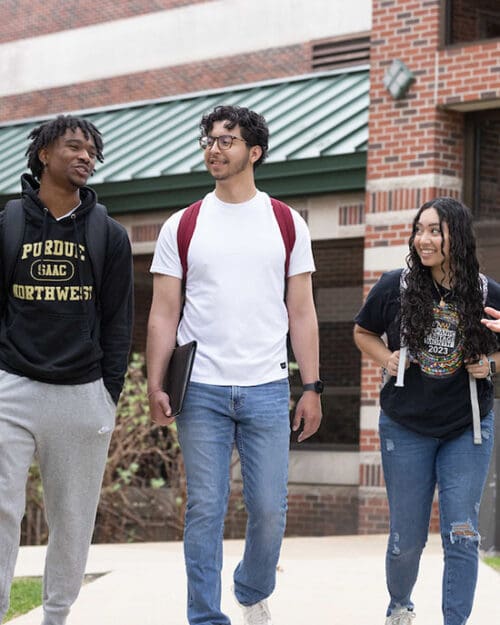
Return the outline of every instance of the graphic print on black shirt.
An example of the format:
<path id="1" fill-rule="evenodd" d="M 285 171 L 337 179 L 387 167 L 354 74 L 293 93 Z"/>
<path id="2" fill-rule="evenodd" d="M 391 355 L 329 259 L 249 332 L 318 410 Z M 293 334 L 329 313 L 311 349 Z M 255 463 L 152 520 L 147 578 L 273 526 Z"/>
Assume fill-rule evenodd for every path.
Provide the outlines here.
<path id="1" fill-rule="evenodd" d="M 21 253 L 16 271 L 16 281 L 12 284 L 11 291 L 13 297 L 20 300 L 31 301 L 62 302 L 79 302 L 93 299 L 93 284 L 80 284 L 80 278 L 81 268 L 87 260 L 85 245 L 72 241 L 59 239 L 48 239 L 44 241 L 28 242 L 23 243 Z"/>
<path id="2" fill-rule="evenodd" d="M 432 377 L 439 377 L 451 375 L 460 369 L 463 363 L 463 338 L 459 330 L 459 317 L 456 308 L 451 304 L 446 304 L 442 307 L 435 304 L 433 309 L 434 321 L 432 329 L 425 341 L 425 348 L 418 353 L 416 359 L 423 373 Z"/>
<path id="3" fill-rule="evenodd" d="M 85 228 L 86 216 L 96 205 L 96 197 L 92 190 L 83 187 L 80 192 L 80 205 L 71 214 L 57 220 L 38 198 L 38 189 L 33 180 L 26 175 L 23 179 L 23 201 L 24 225 L 23 238 L 10 283 L 6 289 L 6 299 L 0 327 L 0 369 L 41 381 L 57 383 L 84 383 L 98 379 L 102 375 L 101 364 L 103 353 L 100 343 L 100 327 L 96 302 L 92 265 L 86 249 Z"/>
<path id="4" fill-rule="evenodd" d="M 472 425 L 472 418 L 468 374 L 463 362 L 463 338 L 454 300 L 446 302 L 442 308 L 435 301 L 434 310 L 435 319 L 433 328 L 426 340 L 424 348 L 410 359 L 410 366 L 405 372 L 404 387 L 395 387 L 396 377 L 390 377 L 381 390 L 380 399 L 381 407 L 388 416 L 406 427 L 422 434 L 444 439 L 456 436 Z M 385 272 L 372 288 L 364 304 L 355 319 L 359 326 L 379 336 L 386 334 L 389 350 L 394 351 L 400 349 L 400 333 L 399 322 L 401 287 L 400 283 L 402 269 Z M 478 379 L 477 384 L 481 418 L 485 416 L 493 405 L 493 386 L 489 379 Z M 500 309 L 500 285 L 488 277 L 486 305 Z"/>

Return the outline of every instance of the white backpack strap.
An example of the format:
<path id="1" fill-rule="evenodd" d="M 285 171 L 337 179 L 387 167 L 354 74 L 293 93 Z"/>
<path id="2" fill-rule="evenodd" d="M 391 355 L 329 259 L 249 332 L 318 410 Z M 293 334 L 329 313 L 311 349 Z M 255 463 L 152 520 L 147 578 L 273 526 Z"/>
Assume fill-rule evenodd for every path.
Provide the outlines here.
<path id="1" fill-rule="evenodd" d="M 401 345 L 400 348 L 399 361 L 398 365 L 397 378 L 395 384 L 396 387 L 404 387 L 404 382 L 405 368 L 408 349 L 406 345 Z"/>
<path id="2" fill-rule="evenodd" d="M 477 380 L 469 373 L 469 378 L 470 398 L 472 410 L 473 432 L 474 445 L 478 445 L 482 444 L 479 401 L 477 390 Z M 488 284 L 486 276 L 481 273 L 479 275 L 481 283 L 483 300 L 483 306 L 486 302 L 488 291 Z"/>
<path id="3" fill-rule="evenodd" d="M 472 410 L 473 430 L 473 434 L 474 444 L 478 445 L 482 444 L 480 414 L 478 397 L 477 388 L 477 382 L 473 375 L 469 373 L 469 381 L 470 395 Z"/>
<path id="4" fill-rule="evenodd" d="M 404 378 L 406 366 L 406 360 L 408 352 L 407 346 L 403 344 L 402 334 L 401 332 L 400 339 L 400 353 L 398 366 L 397 377 L 395 384 L 396 387 L 404 387 Z M 406 278 L 409 270 L 406 268 L 402 270 L 400 278 L 400 298 L 407 286 L 406 282 Z"/>
<path id="5" fill-rule="evenodd" d="M 486 305 L 486 302 L 488 294 L 488 282 L 487 278 L 484 274 L 480 273 L 479 272 L 479 276 L 481 283 L 482 295 L 483 301 L 483 305 Z"/>

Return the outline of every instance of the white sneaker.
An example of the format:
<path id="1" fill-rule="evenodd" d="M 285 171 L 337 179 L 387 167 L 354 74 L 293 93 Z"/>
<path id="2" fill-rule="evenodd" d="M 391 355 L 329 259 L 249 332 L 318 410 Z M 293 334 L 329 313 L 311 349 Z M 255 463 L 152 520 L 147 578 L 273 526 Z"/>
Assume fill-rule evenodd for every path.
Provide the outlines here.
<path id="1" fill-rule="evenodd" d="M 250 606 L 245 606 L 238 601 L 234 592 L 234 586 L 231 590 L 236 601 L 243 611 L 243 619 L 244 625 L 272 625 L 270 612 L 266 598 Z"/>
<path id="2" fill-rule="evenodd" d="M 409 610 L 406 608 L 398 608 L 392 612 L 391 615 L 386 618 L 385 625 L 411 625 L 411 622 L 416 616 L 414 612 Z"/>
<path id="3" fill-rule="evenodd" d="M 244 625 L 272 625 L 271 617 L 266 598 L 257 603 L 250 606 L 240 605 L 243 611 L 243 617 Z"/>

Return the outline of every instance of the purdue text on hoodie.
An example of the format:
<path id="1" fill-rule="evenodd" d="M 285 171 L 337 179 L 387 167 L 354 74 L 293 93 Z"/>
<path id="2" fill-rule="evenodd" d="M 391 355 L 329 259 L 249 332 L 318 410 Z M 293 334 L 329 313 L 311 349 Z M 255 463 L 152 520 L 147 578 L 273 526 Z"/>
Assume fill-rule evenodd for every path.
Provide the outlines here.
<path id="1" fill-rule="evenodd" d="M 95 281 L 85 238 L 85 220 L 96 204 L 96 193 L 86 186 L 80 189 L 81 205 L 71 215 L 57 221 L 38 198 L 38 184 L 30 175 L 22 175 L 22 199 L 25 222 L 24 238 L 10 284 L 5 286 L 4 268 L 0 266 L 0 369 L 43 382 L 58 384 L 78 384 L 90 382 L 102 377 L 105 385 L 116 404 L 122 388 L 129 353 L 132 321 L 133 291 L 130 244 L 125 229 L 114 220 L 108 218 L 108 237 L 100 291 L 96 294 Z M 4 225 L 0 213 L 0 229 Z"/>

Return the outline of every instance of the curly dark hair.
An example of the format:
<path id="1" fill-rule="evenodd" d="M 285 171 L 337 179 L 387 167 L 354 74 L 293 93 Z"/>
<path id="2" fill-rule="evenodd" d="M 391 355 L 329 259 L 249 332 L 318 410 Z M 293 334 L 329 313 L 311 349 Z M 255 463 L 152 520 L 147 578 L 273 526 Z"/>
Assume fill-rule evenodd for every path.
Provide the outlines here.
<path id="1" fill-rule="evenodd" d="M 260 146 L 262 150 L 262 155 L 254 164 L 254 169 L 265 161 L 268 150 L 269 132 L 267 124 L 263 116 L 245 107 L 226 105 L 220 105 L 215 107 L 213 111 L 203 116 L 200 123 L 201 136 L 205 136 L 209 134 L 215 122 L 223 121 L 228 122 L 224 125 L 229 129 L 233 129 L 237 124 L 240 128 L 242 138 L 251 146 Z"/>
<path id="2" fill-rule="evenodd" d="M 82 132 L 86 139 L 92 138 L 96 148 L 96 156 L 99 161 L 103 163 L 103 143 L 101 134 L 97 128 L 90 122 L 82 118 L 70 115 L 59 115 L 55 119 L 45 122 L 31 131 L 27 138 L 31 140 L 25 153 L 28 158 L 27 164 L 33 175 L 36 179 L 40 180 L 43 170 L 43 166 L 38 155 L 40 150 L 51 145 L 69 129 L 75 131 L 78 127 Z"/>
<path id="3" fill-rule="evenodd" d="M 457 308 L 464 339 L 464 359 L 476 360 L 481 354 L 488 354 L 496 349 L 496 342 L 491 332 L 481 324 L 480 320 L 483 316 L 483 298 L 471 211 L 464 205 L 452 197 L 438 197 L 422 205 L 415 216 L 409 243 L 409 253 L 406 259 L 409 271 L 406 277 L 407 287 L 404 291 L 401 304 L 402 336 L 410 351 L 415 353 L 422 349 L 425 339 L 432 327 L 435 289 L 430 268 L 423 265 L 414 246 L 417 224 L 423 211 L 433 207 L 438 213 L 440 230 L 443 235 L 443 222 L 447 223 L 449 234 L 449 252 L 450 284 L 453 301 Z M 441 253 L 444 253 L 442 241 Z"/>

